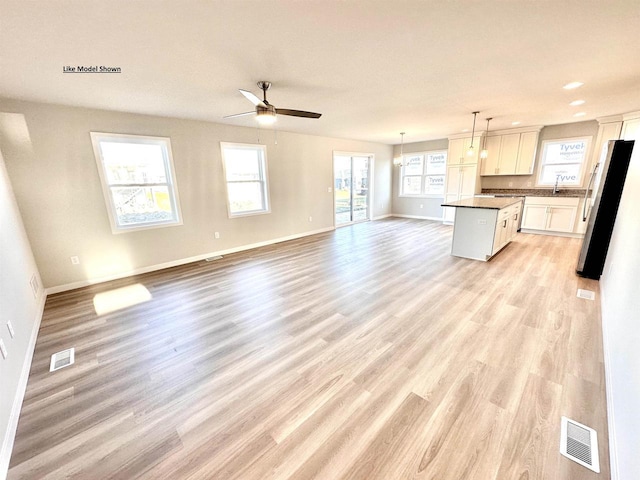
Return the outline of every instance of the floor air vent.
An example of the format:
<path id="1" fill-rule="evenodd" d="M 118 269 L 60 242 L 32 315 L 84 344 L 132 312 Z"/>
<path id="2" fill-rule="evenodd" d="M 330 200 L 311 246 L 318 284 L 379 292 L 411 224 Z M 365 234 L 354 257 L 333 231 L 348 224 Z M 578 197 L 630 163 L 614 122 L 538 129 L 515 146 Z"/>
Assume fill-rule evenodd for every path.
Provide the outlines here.
<path id="1" fill-rule="evenodd" d="M 597 437 L 597 432 L 591 428 L 563 416 L 561 423 L 561 432 L 560 453 L 568 458 L 585 467 L 599 474 L 600 472 Z"/>
<path id="2" fill-rule="evenodd" d="M 73 364 L 75 359 L 74 348 L 71 348 L 66 350 L 56 353 L 51 356 L 50 368 L 50 372 L 66 367 Z"/>
<path id="3" fill-rule="evenodd" d="M 595 300 L 595 292 L 590 290 L 578 289 L 577 292 L 577 297 L 584 299 L 593 300 Z"/>

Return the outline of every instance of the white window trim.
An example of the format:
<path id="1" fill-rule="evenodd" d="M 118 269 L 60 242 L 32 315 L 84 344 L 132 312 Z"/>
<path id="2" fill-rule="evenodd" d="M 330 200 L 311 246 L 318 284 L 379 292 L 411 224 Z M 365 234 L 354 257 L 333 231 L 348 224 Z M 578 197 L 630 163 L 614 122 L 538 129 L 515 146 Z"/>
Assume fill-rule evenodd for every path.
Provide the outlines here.
<path id="1" fill-rule="evenodd" d="M 403 180 L 405 175 L 403 175 L 404 167 L 403 165 L 399 170 L 398 198 L 433 198 L 442 199 L 445 197 L 445 193 L 439 194 L 403 194 Z M 403 154 L 403 158 L 408 156 L 419 155 L 423 155 L 424 157 L 423 172 L 426 167 L 426 157 L 428 154 L 443 153 L 448 156 L 448 151 L 445 149 L 436 149 L 438 150 L 433 150 L 417 152 L 412 152 Z M 432 176 L 436 176 L 434 175 L 423 174 L 421 175 L 407 175 L 408 177 L 417 176 L 423 177 Z M 446 172 L 441 175 L 446 179 Z"/>
<path id="2" fill-rule="evenodd" d="M 225 189 L 228 218 L 236 218 L 267 214 L 271 214 L 271 208 L 269 182 L 268 169 L 267 149 L 266 145 L 256 144 L 250 144 L 231 142 L 220 142 L 222 164 L 223 170 L 223 178 Z M 254 149 L 261 149 L 263 162 L 261 167 L 263 176 L 262 182 L 263 184 L 263 193 L 265 205 L 265 209 L 237 213 L 233 213 L 230 207 L 230 203 L 226 170 L 225 147 L 234 147 Z"/>
<path id="3" fill-rule="evenodd" d="M 554 139 L 544 140 L 541 145 L 541 150 L 536 178 L 536 187 L 553 187 L 554 183 L 549 184 L 541 182 L 541 178 L 545 162 L 544 163 L 547 144 L 548 145 L 562 143 L 569 143 L 579 141 L 584 141 L 586 145 L 584 158 L 580 165 L 579 176 L 579 182 L 576 184 L 560 184 L 558 185 L 564 189 L 582 189 L 585 180 L 584 175 L 590 157 L 592 136 L 583 136 L 581 137 L 577 137 Z"/>
<path id="4" fill-rule="evenodd" d="M 102 132 L 90 132 L 98 172 L 112 232 L 114 234 L 118 234 L 136 231 L 183 225 L 182 215 L 172 153 L 170 138 L 166 137 L 160 137 Z M 165 166 L 167 173 L 167 184 L 176 219 L 171 221 L 149 222 L 125 226 L 118 225 L 116 210 L 105 170 L 100 147 L 101 139 L 122 140 L 134 140 L 130 143 L 165 145 Z"/>

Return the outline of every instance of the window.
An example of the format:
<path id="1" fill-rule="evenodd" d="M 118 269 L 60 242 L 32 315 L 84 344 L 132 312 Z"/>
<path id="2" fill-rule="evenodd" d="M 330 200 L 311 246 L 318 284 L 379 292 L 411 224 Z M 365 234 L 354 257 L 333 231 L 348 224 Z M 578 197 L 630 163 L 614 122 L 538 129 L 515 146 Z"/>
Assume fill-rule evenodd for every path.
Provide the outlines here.
<path id="1" fill-rule="evenodd" d="M 541 165 L 539 173 L 538 182 L 538 186 L 555 186 L 556 183 L 563 186 L 580 186 L 582 182 L 582 173 L 588 148 L 590 137 L 577 138 L 547 141 L 543 142 L 543 149 L 541 159 Z"/>
<path id="2" fill-rule="evenodd" d="M 266 146 L 260 145 L 225 143 L 221 141 L 222 158 L 227 190 L 229 217 L 242 216 L 269 213 L 269 201 L 266 158 Z"/>
<path id="3" fill-rule="evenodd" d="M 134 230 L 182 224 L 169 138 L 91 132 L 92 143 L 113 232 L 118 233 Z"/>
<path id="4" fill-rule="evenodd" d="M 405 155 L 403 157 L 403 166 L 401 169 L 401 196 L 443 196 L 444 192 L 444 179 L 445 179 L 447 151 L 434 151 Z"/>

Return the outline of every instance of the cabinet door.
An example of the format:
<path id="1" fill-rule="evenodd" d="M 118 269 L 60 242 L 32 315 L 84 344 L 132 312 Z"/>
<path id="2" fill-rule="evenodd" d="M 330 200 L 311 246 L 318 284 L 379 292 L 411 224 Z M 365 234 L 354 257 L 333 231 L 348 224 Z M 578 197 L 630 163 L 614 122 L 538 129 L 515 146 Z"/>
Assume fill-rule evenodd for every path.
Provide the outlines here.
<path id="1" fill-rule="evenodd" d="M 573 227 L 577 208 L 572 206 L 550 206 L 548 217 L 547 230 L 561 232 L 573 232 Z"/>
<path id="2" fill-rule="evenodd" d="M 448 153 L 447 163 L 452 165 L 464 163 L 464 156 L 466 155 L 465 142 L 466 139 L 461 138 L 459 139 L 453 139 L 449 140 Z"/>
<path id="3" fill-rule="evenodd" d="M 475 195 L 476 191 L 477 169 L 477 164 L 471 165 L 465 165 L 460 168 L 460 185 L 459 194 L 471 196 Z"/>
<path id="4" fill-rule="evenodd" d="M 520 137 L 520 141 L 517 164 L 515 173 L 519 175 L 532 174 L 538 142 L 538 132 L 529 132 L 525 133 L 522 133 Z"/>
<path id="5" fill-rule="evenodd" d="M 487 137 L 485 141 L 485 148 L 488 154 L 487 158 L 481 160 L 482 167 L 481 171 L 481 175 L 486 176 L 497 175 L 499 162 L 500 151 L 502 136 L 494 136 L 492 137 Z"/>
<path id="6" fill-rule="evenodd" d="M 447 168 L 445 191 L 445 195 L 456 195 L 455 201 L 457 197 L 459 195 L 462 176 L 461 171 L 463 167 L 459 166 L 451 166 Z"/>
<path id="7" fill-rule="evenodd" d="M 547 224 L 547 212 L 548 206 L 544 205 L 525 205 L 523 211 L 523 215 L 522 228 L 538 230 L 546 230 Z"/>
<path id="8" fill-rule="evenodd" d="M 500 150 L 500 157 L 497 174 L 501 175 L 511 175 L 515 174 L 520 140 L 520 134 L 513 134 L 503 135 Z"/>
<path id="9" fill-rule="evenodd" d="M 516 235 L 520 219 L 521 209 L 521 205 L 517 204 L 516 206 L 510 207 L 512 208 L 510 217 L 511 221 L 509 235 L 509 241 L 513 240 Z"/>

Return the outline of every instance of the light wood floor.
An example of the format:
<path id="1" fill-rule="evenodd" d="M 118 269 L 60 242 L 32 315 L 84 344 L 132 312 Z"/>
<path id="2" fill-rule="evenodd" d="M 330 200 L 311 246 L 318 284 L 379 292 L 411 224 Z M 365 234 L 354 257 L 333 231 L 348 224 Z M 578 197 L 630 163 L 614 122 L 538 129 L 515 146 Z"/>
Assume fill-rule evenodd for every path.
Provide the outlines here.
<path id="1" fill-rule="evenodd" d="M 609 479 L 608 447 L 598 283 L 574 276 L 579 239 L 519 234 L 514 242 L 488 263 L 450 257 L 451 228 L 427 221 L 390 219 L 342 228 L 336 231 L 228 256 L 212 263 L 202 262 L 49 297 L 47 301 L 11 462 L 9 479 L 331 479 L 486 479 Z M 603 474 L 597 475 L 559 455 L 559 422 L 562 414 L 598 430 Z M 95 293 L 139 282 L 148 288 L 154 298 L 146 303 L 100 317 L 94 312 L 92 300 Z M 76 365 L 49 374 L 49 355 L 72 346 L 76 348 Z M 597 291 L 596 302 L 576 298 L 577 287 Z"/>

